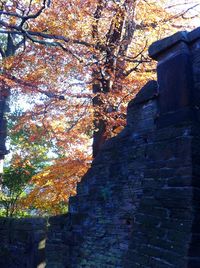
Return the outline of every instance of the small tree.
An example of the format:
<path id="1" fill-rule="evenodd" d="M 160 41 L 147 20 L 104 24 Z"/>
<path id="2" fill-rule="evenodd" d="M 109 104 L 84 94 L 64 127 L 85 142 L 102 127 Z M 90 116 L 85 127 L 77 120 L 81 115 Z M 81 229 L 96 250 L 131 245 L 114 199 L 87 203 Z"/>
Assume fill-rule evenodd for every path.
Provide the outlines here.
<path id="1" fill-rule="evenodd" d="M 14 159 L 13 163 L 8 167 L 6 167 L 4 173 L 1 177 L 1 184 L 0 203 L 0 207 L 1 211 L 0 212 L 2 216 L 11 217 L 15 216 L 19 216 L 24 213 L 23 209 L 22 208 L 22 202 L 24 197 L 27 193 L 26 192 L 28 183 L 33 175 L 35 170 L 34 167 L 31 166 L 29 161 L 23 161 L 17 156 L 16 156 L 12 159 Z"/>
<path id="2" fill-rule="evenodd" d="M 44 139 L 41 138 L 39 142 L 33 140 L 34 136 L 34 132 L 29 129 L 24 128 L 22 129 L 18 129 L 13 132 L 12 130 L 17 124 L 20 117 L 23 113 L 23 111 L 18 109 L 10 114 L 8 118 L 8 129 L 9 137 L 8 141 L 10 145 L 11 152 L 16 152 L 15 154 L 11 154 L 11 159 L 7 159 L 5 166 L 3 176 L 2 174 L 1 179 L 0 186 L 1 184 L 0 195 L 0 215 L 8 217 L 21 216 L 31 212 L 35 207 L 32 201 L 27 205 L 26 199 L 30 192 L 35 186 L 31 179 L 35 175 L 50 164 L 48 156 L 50 144 L 46 143 Z M 30 138 L 32 141 L 29 147 Z"/>

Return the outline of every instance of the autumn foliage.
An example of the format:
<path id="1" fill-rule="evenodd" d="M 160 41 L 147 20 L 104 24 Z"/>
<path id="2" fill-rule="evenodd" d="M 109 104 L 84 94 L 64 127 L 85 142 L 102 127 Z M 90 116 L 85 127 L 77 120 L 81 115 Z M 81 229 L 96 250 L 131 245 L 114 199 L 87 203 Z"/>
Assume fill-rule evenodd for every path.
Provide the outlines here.
<path id="1" fill-rule="evenodd" d="M 192 23 L 198 14 L 198 3 L 188 3 L 172 5 L 170 1 L 162 0 L 158 1 L 150 0 L 122 0 L 118 1 L 104 0 L 77 0 L 73 1 L 55 0 L 6 1 L 1 1 L 0 20 L 1 60 L 2 64 L 0 78 L 11 89 L 10 106 L 15 108 L 8 116 L 11 123 L 9 133 L 11 140 L 12 153 L 18 154 L 20 158 L 29 159 L 36 168 L 36 173 L 29 182 L 30 187 L 23 201 L 24 207 L 28 208 L 32 207 L 39 212 L 45 212 L 56 214 L 62 211 L 68 200 L 69 196 L 75 194 L 77 184 L 90 165 L 92 157 L 97 154 L 105 140 L 119 133 L 125 124 L 125 117 L 127 104 L 134 96 L 146 81 L 155 77 L 155 63 L 147 56 L 147 47 L 154 41 L 187 27 L 190 21 L 190 28 L 194 27 Z M 40 151 L 44 149 L 42 161 Z M 16 110 L 22 111 L 16 116 Z M 40 166 L 40 161 L 46 164 Z"/>

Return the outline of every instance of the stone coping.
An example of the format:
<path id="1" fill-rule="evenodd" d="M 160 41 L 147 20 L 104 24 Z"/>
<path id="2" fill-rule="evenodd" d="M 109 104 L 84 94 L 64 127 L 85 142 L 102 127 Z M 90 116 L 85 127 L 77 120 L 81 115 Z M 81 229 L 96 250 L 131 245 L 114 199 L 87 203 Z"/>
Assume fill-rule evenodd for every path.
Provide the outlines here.
<path id="1" fill-rule="evenodd" d="M 200 38 L 200 27 L 199 27 L 194 30 L 190 32 L 184 31 L 182 31 L 178 32 L 171 36 L 155 42 L 149 47 L 149 56 L 153 59 L 157 59 L 157 56 L 173 46 L 180 42 L 191 43 L 196 41 L 196 40 Z"/>

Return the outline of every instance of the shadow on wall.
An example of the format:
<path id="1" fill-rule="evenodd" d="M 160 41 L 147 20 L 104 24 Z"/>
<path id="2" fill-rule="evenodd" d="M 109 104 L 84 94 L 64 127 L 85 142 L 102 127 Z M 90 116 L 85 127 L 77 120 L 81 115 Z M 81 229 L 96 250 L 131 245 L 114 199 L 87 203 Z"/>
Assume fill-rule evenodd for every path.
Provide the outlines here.
<path id="1" fill-rule="evenodd" d="M 10 218 L 0 218 L 0 242 L 1 240 L 0 249 L 0 268 L 43 268 L 46 266 L 45 259 L 45 247 L 47 231 L 47 219 L 37 218 L 16 219 Z"/>

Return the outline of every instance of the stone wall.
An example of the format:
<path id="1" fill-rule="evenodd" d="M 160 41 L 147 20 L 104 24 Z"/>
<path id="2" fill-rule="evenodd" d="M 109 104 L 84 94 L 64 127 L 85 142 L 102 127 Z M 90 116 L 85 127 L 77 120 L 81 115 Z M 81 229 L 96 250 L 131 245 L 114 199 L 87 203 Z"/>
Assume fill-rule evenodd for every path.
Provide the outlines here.
<path id="1" fill-rule="evenodd" d="M 45 246 L 46 232 L 47 222 L 45 219 L 37 218 L 13 219 L 11 218 L 0 218 L 0 268 L 41 268 L 45 267 Z"/>
<path id="2" fill-rule="evenodd" d="M 150 56 L 158 61 L 157 72 L 158 76 L 157 81 L 149 81 L 128 105 L 127 126 L 118 136 L 107 141 L 93 162 L 91 168 L 84 177 L 78 187 L 76 196 L 71 198 L 69 204 L 69 214 L 51 218 L 48 224 L 46 247 L 46 268 L 53 268 L 183 268 L 200 268 L 200 135 L 200 28 L 190 33 L 180 32 L 170 37 L 155 43 L 149 49 Z M 11 263 L 17 262 L 16 266 L 10 265 L 8 257 L 0 259 L 3 264 L 7 259 L 7 266 L 0 263 L 0 267 L 7 268 L 35 268 L 44 261 L 44 251 L 41 256 L 38 247 L 45 236 L 44 229 L 37 220 L 16 220 L 2 219 L 0 223 L 0 235 L 4 256 L 16 256 Z"/>
<path id="3" fill-rule="evenodd" d="M 68 243 L 65 239 L 67 233 L 68 221 L 68 215 L 61 215 L 57 216 L 54 216 L 47 219 L 43 218 L 26 218 L 22 219 L 6 218 L 0 217 L 0 268 L 42 268 L 46 267 L 46 256 L 48 256 L 48 263 L 53 268 L 61 268 L 65 267 L 65 264 L 69 257 L 69 253 L 70 251 Z"/>
<path id="4" fill-rule="evenodd" d="M 200 172 L 200 137 L 200 98 L 200 28 L 190 33 L 184 32 L 177 33 L 173 36 L 157 42 L 150 47 L 150 56 L 158 61 L 158 80 L 149 82 L 128 105 L 127 126 L 118 136 L 107 141 L 102 149 L 93 162 L 91 168 L 78 186 L 77 195 L 70 199 L 69 212 L 62 233 L 66 253 L 65 257 L 58 267 L 63 268 L 93 268 L 130 268 L 142 267 L 165 268 L 200 268 L 200 182 L 199 178 Z M 49 262 L 47 254 L 47 268 L 57 267 L 52 258 Z"/>
<path id="5" fill-rule="evenodd" d="M 45 267 L 58 268 L 67 268 L 66 263 L 68 262 L 70 253 L 70 247 L 69 243 L 66 239 L 66 235 L 70 236 L 70 227 L 69 229 L 70 222 L 68 216 L 69 215 L 61 215 L 59 216 L 51 217 L 48 222 L 48 228 L 46 246 L 46 253 L 48 260 L 48 265 Z"/>

